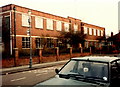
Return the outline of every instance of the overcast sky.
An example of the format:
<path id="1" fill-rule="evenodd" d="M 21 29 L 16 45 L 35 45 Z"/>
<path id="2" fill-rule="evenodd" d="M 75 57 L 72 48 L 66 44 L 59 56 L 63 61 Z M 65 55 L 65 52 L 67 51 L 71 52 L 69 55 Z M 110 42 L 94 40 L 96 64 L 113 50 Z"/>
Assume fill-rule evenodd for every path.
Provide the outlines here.
<path id="1" fill-rule="evenodd" d="M 84 22 L 99 26 L 104 27 L 105 27 L 106 31 L 106 35 L 107 34 L 111 35 L 110 34 L 112 31 L 114 34 L 118 33 L 118 3 L 120 0 L 0 0 L 0 7 L 9 4 L 14 4 L 29 8 L 36 10 L 42 11 L 48 13 L 60 16 L 65 17 L 69 16 L 72 17 L 82 20 Z"/>

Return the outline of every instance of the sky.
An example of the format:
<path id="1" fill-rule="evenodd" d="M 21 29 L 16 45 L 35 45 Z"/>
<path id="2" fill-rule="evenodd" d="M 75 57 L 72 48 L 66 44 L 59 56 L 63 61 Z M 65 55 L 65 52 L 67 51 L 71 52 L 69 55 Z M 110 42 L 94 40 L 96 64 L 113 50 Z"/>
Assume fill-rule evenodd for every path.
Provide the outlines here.
<path id="1" fill-rule="evenodd" d="M 118 3 L 120 0 L 0 0 L 0 7 L 1 7 L 8 4 L 14 4 L 25 7 L 40 11 L 41 11 L 55 15 L 62 16 L 67 18 L 68 16 L 76 18 L 82 20 L 84 22 L 95 25 L 103 27 L 105 27 L 106 31 L 106 35 L 110 35 L 112 31 L 114 33 L 112 34 L 117 34 L 119 30 L 118 27 Z"/>

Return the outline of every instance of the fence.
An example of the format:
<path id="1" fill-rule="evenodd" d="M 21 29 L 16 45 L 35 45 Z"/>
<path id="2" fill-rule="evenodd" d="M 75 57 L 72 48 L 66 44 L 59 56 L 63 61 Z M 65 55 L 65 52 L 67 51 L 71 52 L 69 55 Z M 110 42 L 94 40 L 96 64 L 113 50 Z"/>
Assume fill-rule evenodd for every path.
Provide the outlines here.
<path id="1" fill-rule="evenodd" d="M 82 52 L 77 49 L 79 52 L 73 52 L 75 51 L 71 48 L 67 48 L 66 50 L 62 50 L 57 47 L 56 48 L 46 49 L 41 49 L 33 50 L 32 63 L 32 64 L 36 64 L 41 63 L 50 62 L 64 60 L 69 59 L 73 57 L 77 57 L 89 55 L 91 54 L 90 52 L 86 53 L 79 53 Z M 23 50 L 19 51 L 18 49 L 15 49 L 15 58 L 4 59 L 0 60 L 2 61 L 2 67 L 10 67 L 17 66 L 28 65 L 30 60 L 29 49 L 27 50 Z M 67 53 L 64 53 L 65 52 Z"/>

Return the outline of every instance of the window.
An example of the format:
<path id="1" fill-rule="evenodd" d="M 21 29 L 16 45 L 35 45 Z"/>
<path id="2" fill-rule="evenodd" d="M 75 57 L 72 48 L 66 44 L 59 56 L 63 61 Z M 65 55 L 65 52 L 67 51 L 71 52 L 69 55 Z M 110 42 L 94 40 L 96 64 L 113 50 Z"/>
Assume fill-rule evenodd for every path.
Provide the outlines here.
<path id="1" fill-rule="evenodd" d="M 54 46 L 53 39 L 49 38 L 47 38 L 47 47 L 49 48 L 53 48 Z"/>
<path id="2" fill-rule="evenodd" d="M 88 48 L 88 42 L 86 40 L 85 45 L 85 47 Z"/>
<path id="3" fill-rule="evenodd" d="M 87 27 L 84 27 L 84 34 L 87 34 Z"/>
<path id="4" fill-rule="evenodd" d="M 89 35 L 92 35 L 92 28 L 89 28 Z"/>
<path id="5" fill-rule="evenodd" d="M 64 41 L 64 40 L 59 38 L 58 40 L 57 38 L 57 46 L 60 47 L 65 47 L 67 45 L 63 43 Z"/>
<path id="6" fill-rule="evenodd" d="M 62 29 L 62 23 L 59 21 L 57 21 L 56 24 L 56 30 L 61 31 Z"/>
<path id="7" fill-rule="evenodd" d="M 22 48 L 30 48 L 30 37 L 22 37 Z"/>
<path id="8" fill-rule="evenodd" d="M 105 35 L 103 34 L 103 30 L 101 30 L 101 36 Z"/>
<path id="9" fill-rule="evenodd" d="M 99 31 L 97 33 L 99 37 L 100 35 L 100 30 L 96 30 Z"/>
<path id="10" fill-rule="evenodd" d="M 35 27 L 38 28 L 43 28 L 43 18 L 39 17 L 35 17 Z"/>
<path id="11" fill-rule="evenodd" d="M 89 42 L 89 46 L 93 46 L 93 42 Z"/>
<path id="12" fill-rule="evenodd" d="M 2 16 L 0 16 L 0 28 L 2 25 Z"/>
<path id="13" fill-rule="evenodd" d="M 75 24 L 74 27 L 74 32 L 77 32 L 78 30 L 78 25 Z"/>
<path id="14" fill-rule="evenodd" d="M 94 42 L 94 46 L 97 47 L 97 42 Z"/>
<path id="15" fill-rule="evenodd" d="M 29 27 L 29 21 L 28 23 L 29 16 L 26 14 L 22 14 L 22 26 Z"/>
<path id="16" fill-rule="evenodd" d="M 47 29 L 49 30 L 53 30 L 53 20 L 51 19 L 47 19 Z"/>
<path id="17" fill-rule="evenodd" d="M 43 48 L 44 47 L 43 42 L 44 42 L 44 38 L 36 38 L 36 48 Z"/>
<path id="18" fill-rule="evenodd" d="M 65 26 L 64 30 L 65 28 L 65 32 L 69 32 L 69 23 L 64 23 L 64 28 Z"/>
<path id="19" fill-rule="evenodd" d="M 93 29 L 94 34 L 96 37 L 96 29 Z"/>
<path id="20" fill-rule="evenodd" d="M 111 84 L 115 85 L 119 85 L 120 77 L 119 68 L 120 64 L 120 60 L 118 60 L 111 63 L 111 80 L 113 83 Z"/>

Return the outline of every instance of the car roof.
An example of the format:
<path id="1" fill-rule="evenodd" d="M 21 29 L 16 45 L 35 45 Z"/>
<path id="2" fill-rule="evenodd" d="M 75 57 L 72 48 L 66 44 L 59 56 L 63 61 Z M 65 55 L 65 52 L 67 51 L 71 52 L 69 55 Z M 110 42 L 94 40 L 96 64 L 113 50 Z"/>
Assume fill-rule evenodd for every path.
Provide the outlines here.
<path id="1" fill-rule="evenodd" d="M 105 56 L 87 56 L 83 57 L 79 57 L 73 58 L 70 59 L 79 60 L 86 60 L 84 61 L 88 60 L 86 61 L 92 61 L 105 62 L 111 62 L 116 60 L 120 60 L 118 57 Z"/>

